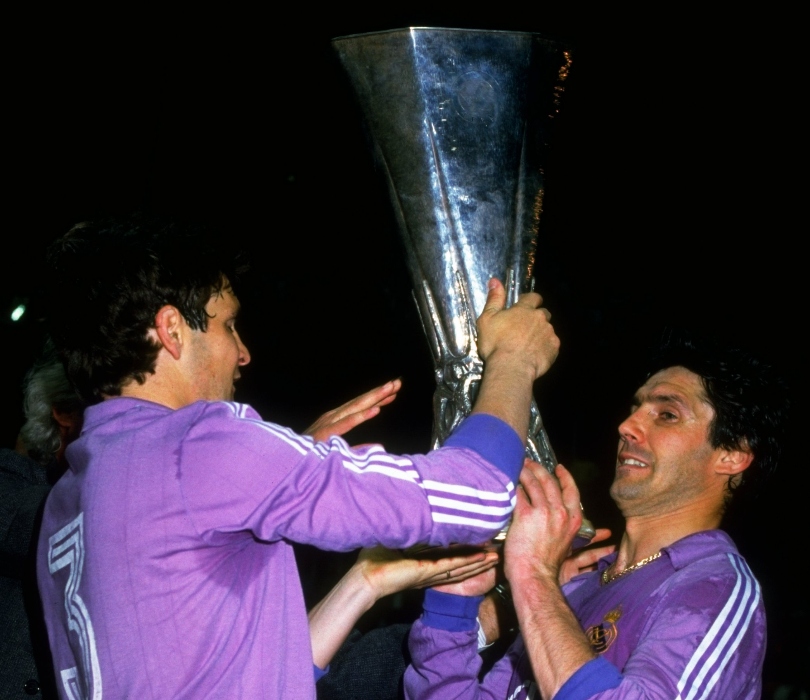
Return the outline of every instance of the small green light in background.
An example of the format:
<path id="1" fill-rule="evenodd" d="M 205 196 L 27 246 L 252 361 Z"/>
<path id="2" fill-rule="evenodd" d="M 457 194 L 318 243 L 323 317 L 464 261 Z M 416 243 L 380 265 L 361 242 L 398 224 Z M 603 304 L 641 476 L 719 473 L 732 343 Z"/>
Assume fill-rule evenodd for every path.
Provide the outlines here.
<path id="1" fill-rule="evenodd" d="M 11 316 L 11 321 L 17 321 L 24 315 L 26 308 L 24 304 L 20 304 L 12 311 Z"/>

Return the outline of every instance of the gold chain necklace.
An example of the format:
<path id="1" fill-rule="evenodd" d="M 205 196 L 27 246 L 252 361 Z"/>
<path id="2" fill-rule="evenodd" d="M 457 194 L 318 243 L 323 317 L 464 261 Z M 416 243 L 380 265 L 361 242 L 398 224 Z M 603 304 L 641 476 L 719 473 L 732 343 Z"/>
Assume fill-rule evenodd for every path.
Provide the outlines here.
<path id="1" fill-rule="evenodd" d="M 612 566 L 607 568 L 602 572 L 601 579 L 601 584 L 605 585 L 630 572 L 636 570 L 653 561 L 661 557 L 662 553 L 663 552 L 659 551 L 658 552 L 646 558 L 645 558 L 615 574 L 609 575 L 609 571 Z"/>

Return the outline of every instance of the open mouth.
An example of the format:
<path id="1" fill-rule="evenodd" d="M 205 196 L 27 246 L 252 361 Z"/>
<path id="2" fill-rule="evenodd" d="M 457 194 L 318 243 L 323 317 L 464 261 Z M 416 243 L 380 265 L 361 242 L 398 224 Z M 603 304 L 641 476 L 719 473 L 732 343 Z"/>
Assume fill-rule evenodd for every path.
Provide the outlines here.
<path id="1" fill-rule="evenodd" d="M 641 461 L 634 458 L 624 458 L 619 460 L 619 466 L 628 466 L 647 467 L 648 465 Z"/>
<path id="2" fill-rule="evenodd" d="M 619 454 L 617 458 L 617 469 L 627 469 L 632 470 L 649 468 L 649 462 L 643 460 L 636 456 L 624 452 Z"/>

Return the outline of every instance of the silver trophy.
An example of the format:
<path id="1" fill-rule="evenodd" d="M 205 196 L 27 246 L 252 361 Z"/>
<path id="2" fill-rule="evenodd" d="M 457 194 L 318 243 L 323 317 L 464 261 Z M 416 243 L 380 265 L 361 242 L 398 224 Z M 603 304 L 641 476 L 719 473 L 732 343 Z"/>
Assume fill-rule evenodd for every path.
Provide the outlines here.
<path id="1" fill-rule="evenodd" d="M 405 246 L 417 304 L 434 359 L 437 386 L 434 396 L 433 447 L 439 447 L 472 408 L 484 367 L 476 347 L 476 320 L 485 306 L 488 279 L 496 277 L 505 282 L 510 306 L 522 292 L 531 291 L 539 220 L 543 197 L 543 158 L 571 62 L 567 47 L 534 33 L 434 28 L 409 28 L 336 38 L 332 42 L 353 87 L 363 113 L 379 168 L 385 175 L 398 226 Z M 552 471 L 557 463 L 536 404 L 533 400 L 526 454 Z M 586 521 L 579 536 L 590 540 L 594 529 Z"/>

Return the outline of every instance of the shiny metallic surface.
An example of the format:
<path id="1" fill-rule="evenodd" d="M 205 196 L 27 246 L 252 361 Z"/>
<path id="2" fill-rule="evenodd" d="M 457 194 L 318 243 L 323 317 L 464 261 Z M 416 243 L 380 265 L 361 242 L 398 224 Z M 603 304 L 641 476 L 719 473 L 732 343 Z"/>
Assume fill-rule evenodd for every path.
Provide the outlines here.
<path id="1" fill-rule="evenodd" d="M 409 28 L 336 38 L 332 43 L 350 79 L 363 113 L 380 169 L 385 174 L 397 223 L 406 248 L 415 297 L 434 360 L 437 386 L 434 398 L 433 446 L 439 446 L 472 408 L 483 367 L 476 345 L 476 319 L 485 306 L 488 279 L 498 276 L 507 286 L 510 304 L 532 287 L 538 225 L 543 203 L 543 159 L 572 58 L 566 46 L 533 33 L 433 28 Z M 552 470 L 557 463 L 537 407 L 533 401 L 527 455 Z"/>

